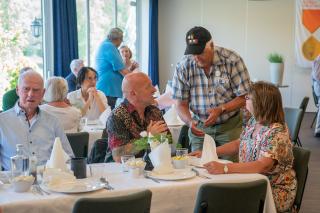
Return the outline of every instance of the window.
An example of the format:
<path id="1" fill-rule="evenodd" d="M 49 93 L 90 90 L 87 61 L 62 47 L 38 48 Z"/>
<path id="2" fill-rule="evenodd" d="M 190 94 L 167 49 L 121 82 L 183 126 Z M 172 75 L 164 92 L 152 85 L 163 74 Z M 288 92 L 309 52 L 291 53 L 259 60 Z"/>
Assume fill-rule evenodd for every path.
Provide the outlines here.
<path id="1" fill-rule="evenodd" d="M 35 17 L 40 18 L 42 17 L 41 9 L 42 5 L 41 0 L 27 1 L 9 0 L 7 1 L 0 1 L 0 15 L 1 13 L 0 29 L 0 101 L 6 90 L 15 88 L 19 71 L 22 67 L 29 66 L 33 68 L 37 71 L 43 74 L 43 55 L 42 34 L 36 38 L 31 35 L 31 24 Z M 2 110 L 2 100 L 0 104 Z"/>
<path id="2" fill-rule="evenodd" d="M 133 57 L 136 58 L 136 1 L 128 0 L 77 0 L 77 12 L 78 34 L 79 57 L 85 60 L 88 65 L 93 66 L 96 52 L 101 42 L 105 39 L 110 29 L 114 27 L 118 27 L 124 31 L 124 43 L 130 47 L 133 53 Z"/>

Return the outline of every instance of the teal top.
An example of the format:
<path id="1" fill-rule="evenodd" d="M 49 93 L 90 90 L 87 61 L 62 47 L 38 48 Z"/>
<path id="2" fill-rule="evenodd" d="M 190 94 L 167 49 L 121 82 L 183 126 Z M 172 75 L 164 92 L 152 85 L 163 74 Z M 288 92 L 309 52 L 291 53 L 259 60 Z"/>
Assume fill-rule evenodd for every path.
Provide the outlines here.
<path id="1" fill-rule="evenodd" d="M 100 90 L 107 96 L 122 98 L 122 92 L 121 88 L 123 77 L 120 71 L 124 69 L 125 66 L 118 50 L 115 45 L 111 41 L 105 40 L 101 45 L 98 50 L 96 57 L 96 69 L 98 73 L 98 81 L 96 86 L 98 90 Z"/>

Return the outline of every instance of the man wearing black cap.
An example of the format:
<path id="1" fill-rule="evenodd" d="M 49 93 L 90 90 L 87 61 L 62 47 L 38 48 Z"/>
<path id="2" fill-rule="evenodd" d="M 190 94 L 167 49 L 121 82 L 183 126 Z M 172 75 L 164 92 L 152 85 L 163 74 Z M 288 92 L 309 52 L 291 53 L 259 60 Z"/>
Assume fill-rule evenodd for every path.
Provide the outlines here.
<path id="1" fill-rule="evenodd" d="M 245 105 L 244 95 L 249 91 L 250 78 L 246 67 L 241 57 L 236 53 L 230 50 L 220 47 L 214 46 L 210 32 L 206 29 L 202 27 L 194 27 L 187 32 L 186 37 L 186 42 L 187 46 L 184 58 L 177 65 L 173 80 L 173 98 L 177 100 L 177 108 L 179 115 L 190 128 L 189 135 L 192 151 L 194 151 L 202 149 L 204 134 L 209 134 L 214 138 L 218 146 L 240 137 L 242 126 L 242 121 L 240 115 L 240 108 Z M 191 117 L 190 109 L 194 113 Z"/>

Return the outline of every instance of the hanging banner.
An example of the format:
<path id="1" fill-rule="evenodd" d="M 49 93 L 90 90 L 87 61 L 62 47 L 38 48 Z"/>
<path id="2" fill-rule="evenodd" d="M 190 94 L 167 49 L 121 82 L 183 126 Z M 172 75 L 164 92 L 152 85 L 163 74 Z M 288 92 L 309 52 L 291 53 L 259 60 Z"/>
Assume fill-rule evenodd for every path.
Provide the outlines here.
<path id="1" fill-rule="evenodd" d="M 312 62 L 320 53 L 320 0 L 296 0 L 296 34 L 295 38 L 296 56 L 297 64 L 302 67 L 307 68 L 311 67 Z"/>

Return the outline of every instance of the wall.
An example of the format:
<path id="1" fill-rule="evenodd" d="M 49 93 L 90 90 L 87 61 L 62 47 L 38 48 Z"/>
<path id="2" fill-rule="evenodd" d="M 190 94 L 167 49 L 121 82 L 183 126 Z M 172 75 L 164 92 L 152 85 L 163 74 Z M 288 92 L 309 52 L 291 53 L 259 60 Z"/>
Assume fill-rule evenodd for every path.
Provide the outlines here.
<path id="1" fill-rule="evenodd" d="M 159 53 L 160 87 L 164 88 L 167 80 L 172 78 L 175 65 L 182 58 L 185 47 L 185 33 L 191 28 L 196 25 L 200 25 L 206 27 L 212 34 L 215 45 L 223 46 L 234 50 L 242 56 L 248 68 L 251 78 L 255 80 L 269 80 L 269 65 L 266 57 L 268 53 L 276 51 L 282 54 L 285 59 L 285 66 L 284 83 L 290 87 L 280 89 L 282 94 L 285 106 L 294 107 L 298 107 L 303 97 L 308 95 L 310 98 L 307 111 L 315 111 L 311 90 L 310 69 L 304 69 L 295 65 L 294 53 L 295 5 L 295 0 L 264 0 L 266 1 L 241 0 L 159 0 Z"/>

